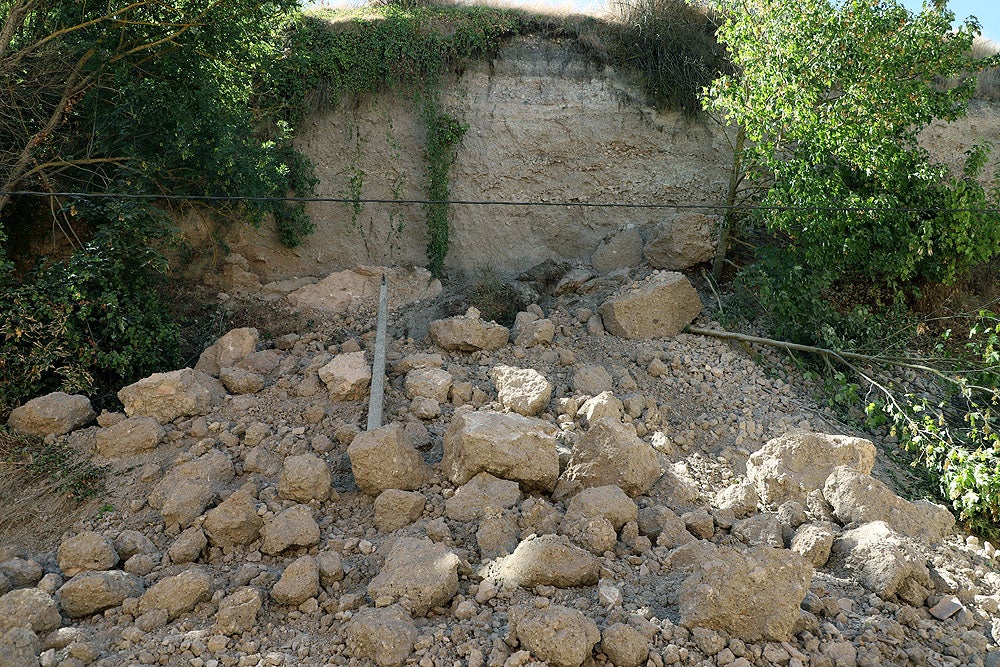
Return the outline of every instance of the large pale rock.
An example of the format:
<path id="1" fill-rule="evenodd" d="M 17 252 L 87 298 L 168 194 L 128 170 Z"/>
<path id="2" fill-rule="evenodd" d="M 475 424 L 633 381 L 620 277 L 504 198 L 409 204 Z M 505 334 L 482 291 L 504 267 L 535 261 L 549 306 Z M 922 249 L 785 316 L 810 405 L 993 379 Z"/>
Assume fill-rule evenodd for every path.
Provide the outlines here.
<path id="1" fill-rule="evenodd" d="M 406 436 L 403 424 L 399 422 L 393 422 L 372 431 L 364 431 L 355 436 L 347 450 L 356 484 L 366 494 L 376 496 L 388 489 L 415 490 L 429 483 L 432 476 L 431 470 Z"/>
<path id="2" fill-rule="evenodd" d="M 882 521 L 895 531 L 906 536 L 929 543 L 938 541 L 950 532 L 955 523 L 955 518 L 945 507 L 923 500 L 909 502 L 893 493 L 883 482 L 847 467 L 838 467 L 829 476 L 823 488 L 823 496 L 833 507 L 836 518 L 843 524 Z"/>
<path id="3" fill-rule="evenodd" d="M 62 620 L 56 602 L 51 595 L 37 588 L 25 588 L 12 590 L 0 597 L 0 632 L 19 627 L 27 627 L 37 634 L 45 634 L 62 626 Z"/>
<path id="4" fill-rule="evenodd" d="M 712 557 L 698 559 L 693 565 L 693 572 L 682 584 L 678 597 L 681 625 L 689 628 L 700 626 L 724 632 L 747 641 L 788 641 L 799 618 L 800 605 L 811 584 L 814 569 L 803 557 L 787 550 L 759 547 L 746 551 L 725 547 L 712 550 Z"/>
<path id="5" fill-rule="evenodd" d="M 593 422 L 597 421 L 603 417 L 609 417 L 616 421 L 621 421 L 624 411 L 624 404 L 609 391 L 605 391 L 593 396 L 585 401 L 577 411 L 576 416 L 582 420 L 588 426 Z"/>
<path id="6" fill-rule="evenodd" d="M 11 412 L 7 423 L 14 430 L 24 434 L 41 436 L 54 435 L 61 435 L 92 422 L 95 415 L 88 397 L 80 395 L 70 395 L 63 392 L 54 392 L 31 400 Z"/>
<path id="7" fill-rule="evenodd" d="M 636 227 L 630 225 L 604 240 L 591 257 L 591 263 L 595 271 L 604 274 L 620 269 L 637 267 L 642 263 L 643 255 L 643 242 Z"/>
<path id="8" fill-rule="evenodd" d="M 299 504 L 286 509 L 265 524 L 261 532 L 263 540 L 261 551 L 269 555 L 275 555 L 292 546 L 308 547 L 318 543 L 320 535 L 319 527 L 313 516 L 312 510 L 308 506 Z"/>
<path id="9" fill-rule="evenodd" d="M 554 497 L 559 498 L 567 497 L 585 488 L 612 485 L 617 486 L 630 496 L 645 494 L 660 477 L 662 473 L 656 451 L 637 436 L 633 428 L 612 417 L 603 417 L 595 421 L 575 445 L 568 464 L 556 486 Z"/>
<path id="10" fill-rule="evenodd" d="M 495 350 L 504 347 L 509 340 L 510 332 L 507 328 L 493 322 L 487 322 L 480 319 L 478 311 L 470 308 L 470 312 L 463 316 L 456 316 L 431 322 L 429 326 L 429 335 L 434 344 L 447 351 L 462 351 Z"/>
<path id="11" fill-rule="evenodd" d="M 452 383 L 452 377 L 450 373 L 440 368 L 415 368 L 407 373 L 404 383 L 404 390 L 408 398 L 424 397 L 432 399 L 440 403 L 447 403 Z"/>
<path id="12" fill-rule="evenodd" d="M 446 605 L 458 591 L 458 569 L 460 562 L 459 557 L 442 545 L 420 538 L 400 538 L 393 546 L 380 572 L 368 585 L 368 594 L 374 600 L 388 598 L 399 602 L 412 614 L 422 616 L 435 607 Z"/>
<path id="13" fill-rule="evenodd" d="M 374 504 L 374 515 L 376 527 L 383 533 L 390 533 L 411 524 L 420 518 L 426 503 L 426 498 L 422 493 L 391 489 L 386 489 L 376 498 Z"/>
<path id="14" fill-rule="evenodd" d="M 223 367 L 219 374 L 219 378 L 227 390 L 233 394 L 237 395 L 257 393 L 263 389 L 265 385 L 265 379 L 261 374 L 241 368 L 233 367 Z"/>
<path id="15" fill-rule="evenodd" d="M 648 242 L 641 251 L 653 268 L 679 271 L 689 268 L 697 264 L 711 260 L 714 255 L 715 240 L 720 222 L 718 217 L 694 212 L 679 212 L 668 217 L 656 225 L 651 234 Z"/>
<path id="16" fill-rule="evenodd" d="M 508 509 L 519 503 L 522 497 L 518 483 L 514 481 L 500 479 L 483 471 L 457 489 L 452 497 L 447 499 L 445 505 L 445 512 L 448 518 L 457 521 L 479 521 Z"/>
<path id="17" fill-rule="evenodd" d="M 455 484 L 464 484 L 481 472 L 488 472 L 497 477 L 518 482 L 525 491 L 551 492 L 559 473 L 559 465 L 556 447 L 556 428 L 546 421 L 515 414 L 502 414 L 486 411 L 461 411 L 454 416 L 443 438 L 444 455 L 440 467 Z"/>
<path id="18" fill-rule="evenodd" d="M 614 335 L 629 339 L 665 338 L 679 333 L 698 316 L 703 306 L 697 293 L 683 274 L 672 272 L 662 272 L 651 276 L 634 289 L 629 289 L 605 301 L 599 309 L 606 329 Z"/>
<path id="19" fill-rule="evenodd" d="M 119 570 L 102 572 L 83 572 L 72 578 L 58 589 L 58 599 L 63 612 L 71 618 L 78 618 L 92 615 L 107 609 L 120 606 L 126 598 L 138 598 L 144 593 L 144 587 L 141 579 L 135 575 Z"/>
<path id="20" fill-rule="evenodd" d="M 100 429 L 97 433 L 96 440 L 98 453 L 109 458 L 117 458 L 129 456 L 155 449 L 162 441 L 165 435 L 165 428 L 153 417 L 140 416 L 125 419 L 109 427 Z"/>
<path id="21" fill-rule="evenodd" d="M 834 539 L 834 534 L 830 526 L 819 524 L 803 524 L 798 529 L 792 539 L 789 547 L 792 551 L 801 555 L 811 562 L 815 569 L 821 568 L 826 564 L 829 558 Z"/>
<path id="22" fill-rule="evenodd" d="M 299 558 L 287 566 L 279 579 L 272 588 L 271 595 L 275 602 L 284 605 L 297 606 L 319 593 L 320 579 L 319 570 L 316 559 L 312 556 L 306 555 Z"/>
<path id="23" fill-rule="evenodd" d="M 252 543 L 257 538 L 263 525 L 263 520 L 257 515 L 255 500 L 249 490 L 242 489 L 232 494 L 224 501 L 207 513 L 202 526 L 212 545 L 224 548 Z"/>
<path id="24" fill-rule="evenodd" d="M 37 561 L 18 558 L 14 558 L 6 561 L 0 562 L 0 573 L 6 577 L 13 588 L 21 588 L 35 586 L 43 576 L 44 572 L 42 567 Z"/>
<path id="25" fill-rule="evenodd" d="M 599 563 L 594 555 L 574 545 L 564 536 L 544 535 L 528 538 L 520 543 L 512 554 L 499 561 L 498 578 L 529 589 L 541 585 L 548 585 L 560 588 L 567 588 L 591 585 L 597 583 L 599 571 Z"/>
<path id="26" fill-rule="evenodd" d="M 117 394 L 128 416 L 149 416 L 164 424 L 183 416 L 204 415 L 222 403 L 227 391 L 219 380 L 201 371 L 186 368 L 166 373 L 156 373 L 122 389 Z"/>
<path id="27" fill-rule="evenodd" d="M 649 648 L 647 639 L 633 627 L 624 623 L 615 623 L 604 630 L 601 637 L 601 650 L 616 667 L 639 667 L 646 664 L 649 653 Z"/>
<path id="28" fill-rule="evenodd" d="M 626 523 L 638 520 L 638 508 L 635 502 L 619 487 L 612 485 L 597 487 L 591 487 L 583 490 L 572 498 L 568 505 L 563 523 L 567 524 L 583 519 L 589 519 L 600 517 L 607 519 L 615 531 L 619 531 Z"/>
<path id="29" fill-rule="evenodd" d="M 541 608 L 530 605 L 519 605 L 511 608 L 509 613 L 511 632 L 521 645 L 535 657 L 554 667 L 578 667 L 591 656 L 593 648 L 602 637 L 595 622 L 576 609 L 554 604 Z"/>
<path id="30" fill-rule="evenodd" d="M 17 627 L 6 631 L 0 630 L 0 665 L 7 667 L 39 667 L 38 657 L 40 650 L 40 642 L 36 634 L 27 628 Z"/>
<path id="31" fill-rule="evenodd" d="M 149 497 L 149 502 L 152 507 L 159 510 L 168 524 L 176 523 L 182 527 L 187 527 L 199 517 L 223 487 L 234 479 L 235 469 L 228 456 L 218 449 L 213 449 L 197 458 L 173 467 L 154 488 Z"/>
<path id="32" fill-rule="evenodd" d="M 256 617 L 262 606 L 262 597 L 259 591 L 253 587 L 245 586 L 236 589 L 220 601 L 215 620 L 215 629 L 222 634 L 234 635 L 249 631 L 256 627 Z"/>
<path id="33" fill-rule="evenodd" d="M 755 484 L 748 482 L 743 482 L 728 486 L 716 495 L 715 504 L 719 509 L 732 511 L 735 517 L 743 518 L 757 511 L 759 499 Z"/>
<path id="34" fill-rule="evenodd" d="M 116 565 L 119 560 L 119 555 L 110 539 L 94 531 L 86 531 L 67 539 L 61 543 L 57 553 L 57 559 L 60 569 L 65 577 L 72 577 L 83 570 L 108 570 Z"/>
<path id="35" fill-rule="evenodd" d="M 834 541 L 833 552 L 845 555 L 845 564 L 861 585 L 885 599 L 890 599 L 913 583 L 923 587 L 930 587 L 930 574 L 925 561 L 914 546 L 883 522 L 875 521 L 846 532 Z"/>
<path id="36" fill-rule="evenodd" d="M 364 607 L 356 612 L 343 629 L 349 655 L 355 659 L 372 661 L 380 667 L 398 667 L 403 664 L 412 652 L 418 633 L 411 617 L 399 604 L 381 608 Z"/>
<path id="37" fill-rule="evenodd" d="M 201 354 L 194 369 L 218 377 L 222 368 L 235 366 L 247 356 L 255 351 L 260 339 L 259 331 L 255 328 L 235 328 L 221 337 Z"/>
<path id="38" fill-rule="evenodd" d="M 332 400 L 340 401 L 361 400 L 368 394 L 372 376 L 363 351 L 338 354 L 327 364 L 318 370 L 319 377 L 327 387 Z"/>
<path id="39" fill-rule="evenodd" d="M 317 283 L 304 286 L 288 294 L 287 299 L 295 306 L 334 314 L 345 312 L 349 309 L 364 306 L 377 306 L 381 282 L 383 273 L 388 273 L 388 306 L 393 310 L 420 301 L 436 297 L 442 290 L 441 283 L 422 267 L 398 267 L 358 266 L 353 269 L 333 273 Z"/>
<path id="40" fill-rule="evenodd" d="M 794 500 L 805 504 L 808 493 L 816 489 L 822 489 L 828 477 L 839 466 L 847 466 L 865 475 L 870 474 L 875 459 L 875 447 L 870 441 L 854 437 L 805 432 L 797 432 L 783 435 L 768 441 L 762 448 L 751 454 L 747 463 L 747 477 L 755 486 L 763 504 L 776 506 L 787 500 Z"/>
<path id="41" fill-rule="evenodd" d="M 278 482 L 278 495 L 283 499 L 306 503 L 312 500 L 325 500 L 329 495 L 331 488 L 332 476 L 329 468 L 325 461 L 310 452 L 286 458 Z"/>
<path id="42" fill-rule="evenodd" d="M 545 377 L 535 370 L 528 368 L 521 368 L 502 365 L 493 368 L 489 374 L 497 390 L 500 403 L 505 407 L 517 413 L 527 416 L 535 416 L 543 412 L 548 405 L 554 387 Z"/>
<path id="43" fill-rule="evenodd" d="M 181 532 L 166 551 L 171 563 L 178 564 L 193 562 L 199 559 L 208 542 L 206 535 L 202 529 L 192 526 Z"/>
<path id="44" fill-rule="evenodd" d="M 146 591 L 139 599 L 138 610 L 139 615 L 156 610 L 165 610 L 170 620 L 191 610 L 200 602 L 208 599 L 211 593 L 212 579 L 208 571 L 200 567 L 186 570 L 179 574 L 162 579 Z"/>

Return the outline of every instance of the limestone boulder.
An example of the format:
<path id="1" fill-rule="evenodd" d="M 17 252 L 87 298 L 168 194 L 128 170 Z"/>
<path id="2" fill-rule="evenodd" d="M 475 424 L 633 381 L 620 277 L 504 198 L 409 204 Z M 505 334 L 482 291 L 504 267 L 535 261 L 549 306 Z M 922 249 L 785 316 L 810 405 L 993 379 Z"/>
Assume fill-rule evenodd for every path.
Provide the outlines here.
<path id="1" fill-rule="evenodd" d="M 382 608 L 365 607 L 357 611 L 345 626 L 344 633 L 349 655 L 355 659 L 376 664 L 380 667 L 400 667 L 412 653 L 418 632 L 409 613 L 401 606 L 397 604 Z"/>
<path id="2" fill-rule="evenodd" d="M 201 556 L 208 543 L 207 537 L 201 528 L 192 526 L 181 532 L 174 540 L 166 552 L 172 564 L 182 564 L 197 561 Z"/>
<path id="3" fill-rule="evenodd" d="M 767 442 L 762 448 L 751 454 L 747 463 L 747 479 L 755 485 L 761 501 L 766 505 L 776 506 L 790 499 L 805 504 L 807 495 L 814 490 L 823 488 L 828 476 L 839 466 L 847 466 L 865 475 L 870 474 L 875 458 L 875 447 L 870 441 L 854 437 L 806 432 L 796 432 L 782 435 Z"/>
<path id="4" fill-rule="evenodd" d="M 555 333 L 555 324 L 549 319 L 538 319 L 523 323 L 515 329 L 514 336 L 514 344 L 525 348 L 529 348 L 544 344 L 552 343 Z"/>
<path id="5" fill-rule="evenodd" d="M 637 288 L 624 290 L 604 302 L 598 310 L 603 319 L 604 326 L 611 334 L 628 339 L 645 339 L 669 337 L 679 333 L 698 316 L 703 306 L 697 293 L 684 275 L 676 272 L 658 272 L 644 280 Z"/>
<path id="6" fill-rule="evenodd" d="M 370 368 L 362 351 L 337 354 L 330 362 L 318 369 L 318 375 L 329 391 L 331 400 L 340 401 L 363 400 L 368 394 L 372 377 Z"/>
<path id="7" fill-rule="evenodd" d="M 414 522 L 420 518 L 426 504 L 426 498 L 422 493 L 391 489 L 386 489 L 376 498 L 374 503 L 375 525 L 382 533 L 389 533 L 402 528 Z"/>
<path id="8" fill-rule="evenodd" d="M 218 611 L 216 615 L 214 627 L 219 632 L 226 635 L 235 635 L 255 629 L 257 623 L 257 616 L 262 606 L 262 597 L 259 591 L 253 587 L 243 586 L 235 590 L 220 601 Z"/>
<path id="9" fill-rule="evenodd" d="M 291 500 L 302 503 L 307 503 L 312 500 L 326 500 L 330 493 L 332 480 L 331 472 L 327 463 L 311 452 L 285 458 L 278 482 L 278 494 L 282 499 Z"/>
<path id="10" fill-rule="evenodd" d="M 830 555 L 835 536 L 832 530 L 828 525 L 818 524 L 803 524 L 796 530 L 789 547 L 792 551 L 801 555 L 812 563 L 813 567 L 819 569 L 826 565 Z"/>
<path id="11" fill-rule="evenodd" d="M 743 482 L 728 486 L 720 491 L 716 496 L 714 504 L 720 509 L 732 511 L 736 518 L 744 518 L 757 511 L 759 499 L 755 484 L 748 482 Z"/>
<path id="12" fill-rule="evenodd" d="M 254 394 L 262 390 L 265 385 L 265 381 L 264 376 L 256 372 L 242 368 L 236 367 L 223 367 L 219 373 L 219 379 L 230 393 L 237 395 Z"/>
<path id="13" fill-rule="evenodd" d="M 833 551 L 844 557 L 846 566 L 861 585 L 885 599 L 891 599 L 899 593 L 905 593 L 908 588 L 930 587 L 930 573 L 925 560 L 915 546 L 906 538 L 881 521 L 875 521 L 846 532 L 834 541 Z M 922 600 L 915 600 L 910 603 L 922 603 Z"/>
<path id="14" fill-rule="evenodd" d="M 813 566 L 801 556 L 788 550 L 758 547 L 746 551 L 727 547 L 710 550 L 711 556 L 701 555 L 692 565 L 692 574 L 685 579 L 678 594 L 678 601 L 681 625 L 688 628 L 700 626 L 729 634 L 749 642 L 790 640 L 800 615 L 800 605 L 809 589 L 813 575 Z"/>
<path id="15" fill-rule="evenodd" d="M 37 588 L 25 588 L 9 591 L 0 597 L 0 632 L 19 627 L 27 627 L 39 635 L 53 631 L 62 625 L 62 619 L 55 599 L 49 594 Z"/>
<path id="16" fill-rule="evenodd" d="M 638 508 L 635 502 L 619 487 L 612 485 L 597 487 L 591 487 L 583 490 L 570 500 L 564 518 L 564 523 L 568 524 L 582 519 L 605 518 L 613 527 L 615 531 L 619 531 L 626 523 L 638 520 Z"/>
<path id="17" fill-rule="evenodd" d="M 416 490 L 430 482 L 433 473 L 410 441 L 401 422 L 393 422 L 372 431 L 364 431 L 356 435 L 347 450 L 356 484 L 365 494 L 377 496 L 387 489 Z"/>
<path id="18" fill-rule="evenodd" d="M 776 515 L 771 513 L 761 513 L 736 522 L 731 529 L 731 534 L 741 541 L 751 546 L 766 546 L 780 549 L 784 547 L 782 527 Z"/>
<path id="19" fill-rule="evenodd" d="M 62 542 L 57 552 L 57 559 L 60 569 L 65 577 L 72 577 L 78 573 L 87 570 L 109 570 L 119 562 L 119 555 L 112 541 L 103 535 L 93 531 L 85 531 L 67 539 Z"/>
<path id="20" fill-rule="evenodd" d="M 320 581 L 319 568 L 316 560 L 313 556 L 305 555 L 294 561 L 286 567 L 281 576 L 272 588 L 271 597 L 277 603 L 283 605 L 297 606 L 319 593 Z"/>
<path id="21" fill-rule="evenodd" d="M 159 581 L 150 588 L 139 598 L 138 611 L 139 615 L 156 610 L 164 610 L 170 620 L 193 609 L 198 603 L 206 600 L 211 596 L 212 578 L 207 570 L 199 567 L 186 570 L 176 575 L 167 577 Z"/>
<path id="22" fill-rule="evenodd" d="M 542 374 L 532 368 L 520 368 L 501 365 L 493 368 L 490 372 L 490 377 L 496 387 L 500 403 L 505 407 L 519 414 L 527 416 L 535 416 L 543 412 L 548 405 L 554 387 Z"/>
<path id="23" fill-rule="evenodd" d="M 251 353 L 255 352 L 260 339 L 259 331 L 255 328 L 247 327 L 231 330 L 221 337 L 201 354 L 195 366 L 196 370 L 218 377 L 222 368 L 235 366 Z"/>
<path id="24" fill-rule="evenodd" d="M 709 261 L 714 257 L 715 241 L 720 223 L 719 217 L 693 212 L 680 212 L 669 216 L 657 224 L 651 232 L 649 240 L 643 248 L 642 253 L 652 267 L 672 271 L 682 271 L 700 263 Z"/>
<path id="25" fill-rule="evenodd" d="M 547 422 L 523 415 L 467 410 L 456 413 L 443 437 L 444 453 L 440 468 L 456 484 L 464 484 L 481 472 L 487 472 L 499 478 L 518 482 L 524 491 L 551 492 L 559 473 L 559 463 L 556 448 L 556 428 Z"/>
<path id="26" fill-rule="evenodd" d="M 593 422 L 588 430 L 575 444 L 567 466 L 556 485 L 554 497 L 563 498 L 574 494 L 585 488 L 613 485 L 618 487 L 631 497 L 647 493 L 661 476 L 662 472 L 655 449 L 637 436 L 633 428 L 612 417 L 603 417 Z"/>
<path id="27" fill-rule="evenodd" d="M 541 585 L 547 585 L 559 588 L 567 588 L 592 585 L 597 583 L 600 566 L 597 558 L 591 553 L 572 544 L 566 536 L 543 535 L 530 537 L 519 544 L 512 554 L 500 560 L 498 564 L 497 577 L 503 581 L 508 581 L 528 589 Z"/>
<path id="28" fill-rule="evenodd" d="M 299 504 L 291 507 L 281 512 L 263 526 L 261 533 L 263 540 L 261 551 L 269 555 L 276 555 L 293 546 L 308 547 L 319 543 L 320 531 L 310 506 Z"/>
<path id="29" fill-rule="evenodd" d="M 950 532 L 955 524 L 955 518 L 947 508 L 924 500 L 909 502 L 893 493 L 883 482 L 844 465 L 835 469 L 828 478 L 823 488 L 823 496 L 831 505 L 838 520 L 843 524 L 854 523 L 858 524 L 881 521 L 900 534 L 928 543 L 937 542 Z"/>
<path id="30" fill-rule="evenodd" d="M 118 395 L 128 416 L 146 416 L 154 418 L 162 424 L 166 424 L 180 417 L 206 414 L 221 404 L 226 395 L 226 390 L 220 381 L 208 374 L 188 368 L 164 373 L 156 373 L 120 390 Z"/>
<path id="31" fill-rule="evenodd" d="M 257 513 L 255 499 L 249 490 L 242 489 L 232 494 L 225 500 L 207 513 L 202 526 L 211 544 L 224 548 L 249 544 L 258 538 L 263 522 Z"/>
<path id="32" fill-rule="evenodd" d="M 591 657 L 593 648 L 602 638 L 596 623 L 578 610 L 554 604 L 541 608 L 530 605 L 519 605 L 511 608 L 509 613 L 511 633 L 521 645 L 535 657 L 554 667 L 578 667 Z"/>
<path id="33" fill-rule="evenodd" d="M 447 403 L 453 380 L 451 374 L 440 368 L 427 368 L 421 367 L 408 371 L 404 383 L 404 390 L 408 398 L 413 399 L 418 397 L 429 398 L 441 403 Z"/>
<path id="34" fill-rule="evenodd" d="M 493 322 L 482 321 L 477 310 L 471 309 L 463 316 L 456 316 L 431 322 L 429 326 L 429 335 L 434 344 L 447 351 L 461 351 L 470 352 L 480 350 L 496 350 L 506 346 L 511 333 L 507 328 Z"/>
<path id="35" fill-rule="evenodd" d="M 500 479 L 483 471 L 458 488 L 453 496 L 447 499 L 445 505 L 445 513 L 449 519 L 466 522 L 479 521 L 513 507 L 522 500 L 522 495 L 518 483 L 514 481 Z"/>
<path id="36" fill-rule="evenodd" d="M 19 558 L 13 558 L 0 563 L 0 573 L 6 577 L 13 588 L 22 588 L 35 586 L 43 576 L 44 572 L 42 566 L 34 560 Z"/>
<path id="37" fill-rule="evenodd" d="M 138 598 L 144 593 L 144 587 L 141 579 L 133 574 L 119 570 L 100 572 L 83 572 L 72 578 L 58 589 L 58 599 L 63 612 L 71 618 L 79 618 L 89 616 L 107 609 L 118 607 L 128 598 Z"/>
<path id="38" fill-rule="evenodd" d="M 0 663 L 6 667 L 39 667 L 38 657 L 40 650 L 40 642 L 38 636 L 32 631 L 23 627 L 17 627 L 5 631 L 0 629 Z"/>
<path id="39" fill-rule="evenodd" d="M 85 426 L 94 420 L 95 415 L 89 399 L 82 395 L 72 395 L 61 392 L 54 392 L 31 400 L 10 412 L 7 424 L 16 431 L 24 434 L 44 437 L 48 435 L 62 435 L 78 428 Z"/>
<path id="40" fill-rule="evenodd" d="M 624 623 L 616 623 L 606 627 L 601 636 L 601 651 L 607 655 L 610 661 L 618 667 L 639 667 L 646 664 L 649 653 L 649 644 L 646 638 L 634 628 Z"/>
<path id="41" fill-rule="evenodd" d="M 286 298 L 296 307 L 334 314 L 345 312 L 349 309 L 364 306 L 373 307 L 377 306 L 383 273 L 388 275 L 388 307 L 394 310 L 407 305 L 436 297 L 442 291 L 442 285 L 429 271 L 421 267 L 396 267 L 360 266 L 354 268 L 333 273 L 316 283 L 303 286 L 289 293 Z"/>
<path id="42" fill-rule="evenodd" d="M 201 456 L 173 467 L 154 487 L 149 497 L 149 505 L 158 510 L 168 524 L 176 523 L 183 528 L 190 525 L 201 515 L 223 487 L 235 478 L 235 468 L 227 455 L 218 449 L 213 449 Z"/>
<path id="43" fill-rule="evenodd" d="M 97 433 L 96 440 L 98 453 L 108 458 L 118 458 L 130 456 L 155 449 L 163 441 L 166 432 L 161 423 L 152 417 L 140 416 L 125 419 L 109 427 L 100 429 Z"/>
<path id="44" fill-rule="evenodd" d="M 422 616 L 435 607 L 446 605 L 458 591 L 458 569 L 460 562 L 458 556 L 444 546 L 422 538 L 400 538 L 393 545 L 379 574 L 368 585 L 368 595 L 378 602 L 384 599 L 398 602 L 413 615 Z"/>

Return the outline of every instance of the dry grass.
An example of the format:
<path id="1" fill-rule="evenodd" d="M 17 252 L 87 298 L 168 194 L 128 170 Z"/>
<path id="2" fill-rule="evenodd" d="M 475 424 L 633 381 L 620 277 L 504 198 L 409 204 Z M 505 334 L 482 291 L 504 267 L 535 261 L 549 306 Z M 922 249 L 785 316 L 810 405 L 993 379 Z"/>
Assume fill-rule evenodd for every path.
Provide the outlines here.
<path id="1" fill-rule="evenodd" d="M 58 443 L 47 445 L 39 438 L 19 435 L 0 427 L 0 508 L 0 545 L 28 548 L 35 550 L 48 548 L 81 516 L 94 511 L 97 496 L 103 491 L 105 471 L 93 465 L 87 457 L 66 444 Z"/>
<path id="2" fill-rule="evenodd" d="M 976 98 L 995 101 L 1000 100 L 1000 68 L 995 67 L 984 70 L 977 75 L 977 81 Z M 979 36 L 973 43 L 972 52 L 973 57 L 977 59 L 987 58 L 1000 54 L 1000 43 Z"/>

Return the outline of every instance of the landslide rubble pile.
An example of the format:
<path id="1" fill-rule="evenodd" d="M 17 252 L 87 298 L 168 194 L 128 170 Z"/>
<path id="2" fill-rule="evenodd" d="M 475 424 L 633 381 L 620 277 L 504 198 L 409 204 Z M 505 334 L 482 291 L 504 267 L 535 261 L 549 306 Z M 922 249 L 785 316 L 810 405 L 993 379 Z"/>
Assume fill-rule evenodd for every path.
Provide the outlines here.
<path id="1" fill-rule="evenodd" d="M 483 320 L 477 311 L 431 322 L 427 339 L 391 337 L 384 427 L 362 431 L 371 376 L 373 322 L 342 339 L 307 331 L 264 343 L 255 329 L 233 329 L 205 351 L 195 368 L 153 375 L 119 391 L 124 412 L 96 415 L 84 397 L 52 393 L 13 412 L 11 427 L 65 442 L 110 467 L 108 511 L 77 523 L 50 552 L 33 545 L 0 545 L 0 663 L 3 667 L 373 665 L 512 667 L 542 662 L 552 665 L 849 667 L 879 665 L 998 665 L 1000 579 L 992 545 L 955 533 L 953 515 L 933 502 L 905 500 L 872 474 L 882 456 L 873 441 L 849 436 L 797 389 L 722 343 L 684 334 L 653 339 L 664 313 L 643 306 L 658 289 L 672 290 L 674 332 L 698 314 L 697 294 L 674 274 L 656 273 L 642 283 L 567 276 L 546 312 L 535 303 L 519 314 L 512 330 Z M 605 332 L 603 315 L 613 319 L 616 336 Z"/>

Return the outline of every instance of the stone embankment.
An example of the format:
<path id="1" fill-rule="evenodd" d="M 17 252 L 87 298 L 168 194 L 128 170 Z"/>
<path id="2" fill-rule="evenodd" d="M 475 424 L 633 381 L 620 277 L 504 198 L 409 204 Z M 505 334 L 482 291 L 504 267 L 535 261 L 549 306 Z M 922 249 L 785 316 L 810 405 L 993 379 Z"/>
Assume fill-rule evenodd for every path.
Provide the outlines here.
<path id="1" fill-rule="evenodd" d="M 95 416 L 86 398 L 52 393 L 14 411 L 10 426 L 79 447 L 113 469 L 107 499 L 115 510 L 81 521 L 50 552 L 33 545 L 0 545 L 0 666 L 25 667 L 418 665 L 422 667 L 517 667 L 530 663 L 661 667 L 665 665 L 821 667 L 1000 664 L 1000 581 L 992 545 L 956 534 L 952 514 L 932 502 L 904 500 L 876 476 L 884 457 L 872 441 L 847 435 L 794 386 L 719 342 L 678 333 L 701 309 L 697 294 L 680 274 L 656 273 L 637 283 L 621 273 L 602 277 L 575 272 L 563 279 L 546 311 L 535 303 L 519 314 L 512 330 L 483 320 L 476 311 L 430 323 L 428 338 L 417 341 L 398 333 L 389 343 L 385 426 L 362 432 L 374 339 L 368 324 L 349 337 L 307 331 L 263 342 L 255 329 L 233 329 L 205 351 L 195 368 L 154 375 L 119 391 L 124 411 Z M 325 281 L 306 286 L 313 297 L 342 309 L 360 306 L 355 293 Z M 409 301 L 429 298 L 441 288 L 421 278 Z"/>

